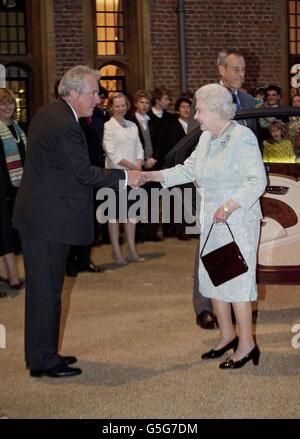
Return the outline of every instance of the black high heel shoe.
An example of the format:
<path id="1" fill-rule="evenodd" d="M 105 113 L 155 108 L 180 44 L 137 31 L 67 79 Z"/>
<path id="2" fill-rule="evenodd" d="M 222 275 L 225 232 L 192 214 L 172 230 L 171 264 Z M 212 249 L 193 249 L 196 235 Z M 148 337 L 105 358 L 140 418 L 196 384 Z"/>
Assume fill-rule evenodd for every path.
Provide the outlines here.
<path id="1" fill-rule="evenodd" d="M 231 349 L 235 350 L 234 351 L 234 353 L 237 349 L 239 338 L 237 335 L 233 340 L 224 346 L 224 347 L 217 350 L 212 349 L 201 356 L 202 359 L 212 359 L 221 357 L 224 353 Z"/>
<path id="2" fill-rule="evenodd" d="M 260 353 L 259 349 L 257 345 L 255 345 L 253 349 L 245 356 L 242 359 L 235 361 L 231 358 L 225 359 L 227 360 L 218 366 L 222 369 L 234 369 L 243 367 L 247 362 L 251 360 L 253 361 L 253 365 L 257 366 L 259 362 Z"/>

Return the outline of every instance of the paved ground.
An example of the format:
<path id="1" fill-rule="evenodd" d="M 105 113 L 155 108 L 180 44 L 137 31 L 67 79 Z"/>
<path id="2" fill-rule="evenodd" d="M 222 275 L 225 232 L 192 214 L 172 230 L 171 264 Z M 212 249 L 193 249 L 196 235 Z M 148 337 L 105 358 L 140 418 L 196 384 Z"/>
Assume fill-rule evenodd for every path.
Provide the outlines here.
<path id="1" fill-rule="evenodd" d="M 260 286 L 258 321 L 256 329 L 257 339 L 262 352 L 260 364 L 256 367 L 249 363 L 241 370 L 223 371 L 218 368 L 219 360 L 204 362 L 199 358 L 202 352 L 212 347 L 217 336 L 217 331 L 203 331 L 196 326 L 191 301 L 193 262 L 196 240 L 185 242 L 169 238 L 162 243 L 147 243 L 140 245 L 140 253 L 146 256 L 147 262 L 116 268 L 110 263 L 110 246 L 96 247 L 93 258 L 96 262 L 106 264 L 107 272 L 99 274 L 81 273 L 75 280 L 67 277 L 63 294 L 62 353 L 77 355 L 83 372 L 82 376 L 66 379 L 30 378 L 23 361 L 23 330 L 24 292 L 0 300 L 0 323 L 6 327 L 6 348 L 0 349 L 0 418 L 228 418 L 299 418 L 300 388 L 300 286 Z M 294 325 L 298 325 L 298 335 L 291 332 Z M 19 265 L 22 270 L 22 261 L 19 257 Z M 291 346 L 294 335 L 295 347 Z"/>

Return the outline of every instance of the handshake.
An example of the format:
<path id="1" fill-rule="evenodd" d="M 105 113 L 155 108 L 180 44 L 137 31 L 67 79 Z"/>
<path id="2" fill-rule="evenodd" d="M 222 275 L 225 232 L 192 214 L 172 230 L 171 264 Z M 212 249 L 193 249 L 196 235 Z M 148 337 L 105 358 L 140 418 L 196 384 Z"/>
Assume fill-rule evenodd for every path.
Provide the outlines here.
<path id="1" fill-rule="evenodd" d="M 164 179 L 163 175 L 161 171 L 143 171 L 133 170 L 129 170 L 127 171 L 128 179 L 128 186 L 135 188 L 139 187 L 150 181 L 159 182 L 163 181 Z"/>

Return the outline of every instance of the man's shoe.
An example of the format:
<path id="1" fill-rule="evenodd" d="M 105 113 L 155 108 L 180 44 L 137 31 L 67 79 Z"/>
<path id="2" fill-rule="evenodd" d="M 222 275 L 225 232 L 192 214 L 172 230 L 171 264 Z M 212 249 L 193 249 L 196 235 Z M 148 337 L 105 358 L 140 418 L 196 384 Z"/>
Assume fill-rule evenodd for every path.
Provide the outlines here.
<path id="1" fill-rule="evenodd" d="M 66 268 L 66 275 L 70 277 L 76 277 L 78 274 L 78 268 L 74 265 L 68 265 Z"/>
<path id="2" fill-rule="evenodd" d="M 205 310 L 196 316 L 196 324 L 200 326 L 201 328 L 206 329 L 215 329 L 216 319 L 214 315 L 211 311 L 207 311 Z"/>
<path id="3" fill-rule="evenodd" d="M 96 265 L 92 262 L 90 262 L 88 266 L 83 268 L 80 268 L 79 271 L 82 272 L 87 272 L 98 273 L 103 272 L 105 271 L 104 267 L 100 266 L 101 265 Z"/>
<path id="4" fill-rule="evenodd" d="M 65 356 L 59 355 L 59 357 L 63 365 L 64 364 L 66 366 L 76 363 L 78 361 L 76 357 L 74 356 Z"/>
<path id="5" fill-rule="evenodd" d="M 3 298 L 7 296 L 6 292 L 0 291 L 0 298 Z"/>
<path id="6" fill-rule="evenodd" d="M 79 375 L 83 372 L 80 368 L 72 368 L 62 363 L 52 368 L 43 370 L 30 370 L 30 376 L 35 377 L 40 377 L 45 376 L 57 378 L 61 378 L 74 376 Z"/>
<path id="7" fill-rule="evenodd" d="M 68 366 L 77 362 L 78 361 L 76 357 L 74 356 L 66 356 L 58 355 L 59 359 L 61 360 L 61 364 L 65 366 Z M 26 368 L 29 368 L 29 364 L 30 363 L 26 362 Z"/>

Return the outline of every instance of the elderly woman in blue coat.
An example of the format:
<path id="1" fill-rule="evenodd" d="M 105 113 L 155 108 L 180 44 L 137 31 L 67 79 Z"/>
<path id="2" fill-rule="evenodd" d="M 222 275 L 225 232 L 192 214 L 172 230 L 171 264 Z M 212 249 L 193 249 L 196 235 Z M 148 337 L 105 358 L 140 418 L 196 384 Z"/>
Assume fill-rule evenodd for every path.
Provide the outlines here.
<path id="1" fill-rule="evenodd" d="M 166 170 L 142 173 L 146 180 L 160 182 L 164 188 L 195 181 L 202 189 L 201 222 L 201 236 L 200 251 L 203 246 L 212 223 L 215 223 L 205 248 L 205 253 L 213 250 L 231 241 L 232 239 L 225 222 L 229 224 L 235 239 L 248 266 L 248 271 L 218 286 L 214 286 L 201 260 L 199 262 L 199 282 L 202 294 L 212 299 L 220 330 L 220 335 L 215 347 L 201 356 L 205 360 L 218 358 L 233 348 L 234 354 L 219 365 L 221 369 L 240 368 L 251 359 L 256 366 L 259 361 L 260 351 L 254 341 L 252 329 L 252 309 L 251 302 L 257 299 L 256 273 L 257 251 L 260 233 L 260 222 L 262 217 L 259 200 L 266 187 L 266 175 L 261 155 L 256 137 L 250 129 L 232 120 L 235 115 L 236 107 L 233 103 L 231 94 L 224 86 L 217 84 L 209 84 L 200 88 L 196 93 L 197 102 L 195 119 L 199 121 L 203 133 L 194 152 L 183 164 Z M 232 304 L 237 324 L 237 334 L 233 325 L 231 315 L 231 304 Z"/>

